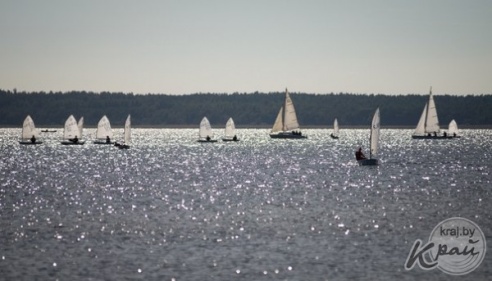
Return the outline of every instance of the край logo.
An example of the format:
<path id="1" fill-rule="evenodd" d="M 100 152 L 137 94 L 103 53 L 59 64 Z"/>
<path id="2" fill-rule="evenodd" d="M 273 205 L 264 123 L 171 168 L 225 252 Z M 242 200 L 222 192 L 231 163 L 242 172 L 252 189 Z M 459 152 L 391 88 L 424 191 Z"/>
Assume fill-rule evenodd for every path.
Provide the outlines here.
<path id="1" fill-rule="evenodd" d="M 486 252 L 486 243 L 484 234 L 478 226 L 473 222 L 467 219 L 458 217 L 454 217 L 440 222 L 434 229 L 429 237 L 429 241 L 424 246 L 420 239 L 416 240 L 412 247 L 405 263 L 405 270 L 411 270 L 417 262 L 422 270 L 427 270 L 437 268 L 448 274 L 455 275 L 462 275 L 470 273 L 478 267 L 483 260 Z"/>

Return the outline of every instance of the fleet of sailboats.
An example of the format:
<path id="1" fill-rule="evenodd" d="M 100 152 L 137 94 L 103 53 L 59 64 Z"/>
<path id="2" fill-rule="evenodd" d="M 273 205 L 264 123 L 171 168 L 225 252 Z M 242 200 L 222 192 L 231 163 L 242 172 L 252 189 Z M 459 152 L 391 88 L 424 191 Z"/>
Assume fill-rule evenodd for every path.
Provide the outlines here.
<path id="1" fill-rule="evenodd" d="M 33 119 L 32 119 L 29 114 L 25 119 L 23 123 L 22 131 L 21 135 L 21 139 L 18 143 L 25 145 L 31 145 L 42 144 L 43 142 L 38 140 L 39 135 L 38 131 L 35 126 Z"/>
<path id="2" fill-rule="evenodd" d="M 294 105 L 292 100 L 287 89 L 286 88 L 284 102 L 280 109 L 270 134 L 270 137 L 276 139 L 304 139 L 308 137 L 302 134 L 298 121 Z"/>
<path id="3" fill-rule="evenodd" d="M 454 119 L 449 123 L 448 132 L 441 133 L 435 102 L 433 96 L 431 87 L 428 98 L 412 138 L 417 139 L 435 139 L 460 138 L 457 124 Z M 301 134 L 301 132 L 293 102 L 287 89 L 285 91 L 284 102 L 279 111 L 269 136 L 274 139 L 278 138 L 291 139 L 303 139 L 308 137 Z M 108 144 L 113 143 L 120 148 L 129 148 L 131 140 L 131 117 L 129 114 L 125 122 L 124 135 L 124 142 L 121 144 L 112 142 L 113 135 L 110 122 L 105 114 L 98 122 L 94 144 Z M 81 145 L 86 142 L 82 139 L 83 135 L 84 117 L 80 117 L 78 123 L 73 115 L 70 115 L 65 123 L 62 144 L 67 145 Z M 357 159 L 360 165 L 379 165 L 379 160 L 375 158 L 378 152 L 380 127 L 380 112 L 378 108 L 374 114 L 371 125 L 370 142 L 370 151 L 369 158 Z M 28 114 L 23 123 L 20 144 L 40 144 L 44 142 L 38 140 L 39 134 L 31 117 Z M 203 117 L 200 123 L 198 142 L 218 142 L 214 137 L 213 130 L 207 117 Z M 235 124 L 231 116 L 227 121 L 222 141 L 238 141 Z M 333 131 L 330 135 L 331 138 L 339 139 L 339 125 L 336 117 L 333 123 Z M 361 155 L 361 151 L 356 155 Z"/>

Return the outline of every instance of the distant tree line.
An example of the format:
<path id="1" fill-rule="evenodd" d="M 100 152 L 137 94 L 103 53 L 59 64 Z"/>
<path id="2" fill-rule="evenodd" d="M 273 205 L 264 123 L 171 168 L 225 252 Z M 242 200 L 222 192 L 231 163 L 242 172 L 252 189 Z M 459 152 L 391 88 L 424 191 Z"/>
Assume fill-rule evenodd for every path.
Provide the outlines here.
<path id="1" fill-rule="evenodd" d="M 203 116 L 207 116 L 213 127 L 223 126 L 229 117 L 233 118 L 237 126 L 262 127 L 272 125 L 283 102 L 284 92 L 266 93 L 245 93 L 223 94 L 201 93 L 186 95 L 143 94 L 121 93 L 73 91 L 64 93 L 60 92 L 20 92 L 0 89 L 0 126 L 21 126 L 23 120 L 29 113 L 38 127 L 46 126 L 61 127 L 71 113 L 77 118 L 84 116 L 86 126 L 95 126 L 103 115 L 107 115 L 113 126 L 121 126 L 128 114 L 132 114 L 132 123 L 135 127 L 142 126 L 197 126 Z M 346 126 L 368 125 L 374 111 L 379 106 L 381 110 L 382 126 L 416 126 L 428 97 L 424 95 L 371 95 L 342 93 L 320 94 L 291 93 L 301 127 L 312 126 L 330 126 L 337 117 L 341 127 Z M 454 118 L 460 126 L 484 126 L 492 124 L 492 95 L 444 96 L 434 96 L 441 125 L 446 126 Z"/>

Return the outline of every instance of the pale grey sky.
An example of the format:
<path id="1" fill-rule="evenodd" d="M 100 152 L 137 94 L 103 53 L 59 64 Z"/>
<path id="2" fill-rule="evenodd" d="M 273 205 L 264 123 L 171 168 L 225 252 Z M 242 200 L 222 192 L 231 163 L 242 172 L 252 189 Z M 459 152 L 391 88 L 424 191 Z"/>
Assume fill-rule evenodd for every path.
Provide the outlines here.
<path id="1" fill-rule="evenodd" d="M 154 1 L 104 0 L 73 1 L 69 0 L 0 0 L 0 88 L 30 91 L 64 91 L 75 90 L 147 93 L 184 94 L 199 92 L 259 92 L 282 91 L 287 86 L 291 92 L 323 93 L 338 92 L 396 94 L 418 93 L 426 94 L 432 85 L 435 94 L 492 94 L 492 0 L 361 0 L 357 1 L 305 0 L 158 0 Z"/>

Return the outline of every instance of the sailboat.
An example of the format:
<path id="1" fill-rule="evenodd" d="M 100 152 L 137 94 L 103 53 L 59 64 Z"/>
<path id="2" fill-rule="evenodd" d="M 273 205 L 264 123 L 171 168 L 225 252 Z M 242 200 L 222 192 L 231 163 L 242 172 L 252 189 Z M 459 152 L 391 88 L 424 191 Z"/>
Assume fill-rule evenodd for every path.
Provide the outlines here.
<path id="1" fill-rule="evenodd" d="M 440 129 L 436 107 L 432 93 L 432 86 L 429 94 L 429 99 L 425 106 L 420 118 L 418 124 L 412 137 L 414 139 L 445 139 L 449 137 L 445 134 L 441 136 L 440 134 Z"/>
<path id="2" fill-rule="evenodd" d="M 335 118 L 333 126 L 334 128 L 333 127 L 333 132 L 330 134 L 331 138 L 336 139 L 340 138 L 339 137 L 339 127 L 338 123 L 337 118 Z"/>
<path id="3" fill-rule="evenodd" d="M 18 143 L 25 145 L 32 145 L 41 144 L 44 142 L 37 140 L 37 139 L 39 135 L 32 118 L 31 118 L 29 114 L 25 119 L 23 123 L 22 131 L 21 135 L 21 139 Z"/>
<path id="4" fill-rule="evenodd" d="M 206 117 L 202 117 L 204 118 L 201 120 L 199 131 L 199 138 L 198 142 L 217 142 L 217 140 L 212 139 L 213 137 L 213 132 L 209 121 Z"/>
<path id="5" fill-rule="evenodd" d="M 270 136 L 272 138 L 283 138 L 304 139 L 308 137 L 303 135 L 302 135 L 295 111 L 294 105 L 291 99 L 287 89 L 286 88 L 284 103 L 281 107 L 271 131 Z"/>
<path id="6" fill-rule="evenodd" d="M 79 138 L 82 139 L 83 134 L 84 118 L 85 117 L 81 117 L 78 122 L 77 126 L 79 130 Z"/>
<path id="7" fill-rule="evenodd" d="M 454 119 L 449 123 L 448 128 L 448 135 L 451 137 L 456 138 L 460 138 L 460 136 L 458 134 L 459 132 L 457 124 L 455 120 Z"/>
<path id="8" fill-rule="evenodd" d="M 239 141 L 235 133 L 235 124 L 232 118 L 229 118 L 226 124 L 225 129 L 225 136 L 221 139 L 224 141 Z"/>
<path id="9" fill-rule="evenodd" d="M 129 114 L 125 122 L 124 133 L 124 140 L 123 144 L 120 144 L 116 142 L 115 143 L 114 145 L 121 149 L 128 149 L 130 148 L 131 136 L 131 117 Z"/>
<path id="10" fill-rule="evenodd" d="M 370 138 L 370 154 L 368 159 L 364 159 L 358 160 L 359 165 L 363 166 L 370 165 L 379 165 L 379 160 L 373 157 L 377 155 L 379 143 L 380 127 L 380 112 L 378 107 L 373 117 L 371 125 Z"/>
<path id="11" fill-rule="evenodd" d="M 109 119 L 108 119 L 105 114 L 100 120 L 97 127 L 96 134 L 96 140 L 92 143 L 97 144 L 110 144 L 114 143 L 110 140 L 113 138 L 113 135 Z"/>
<path id="12" fill-rule="evenodd" d="M 63 140 L 60 144 L 67 145 L 82 145 L 86 142 L 78 138 L 80 137 L 81 138 L 82 127 L 78 127 L 80 125 L 83 126 L 83 119 L 82 117 L 80 121 L 79 119 L 79 124 L 78 126 L 77 122 L 73 115 L 70 115 L 67 119 L 64 126 L 64 131 Z"/>

